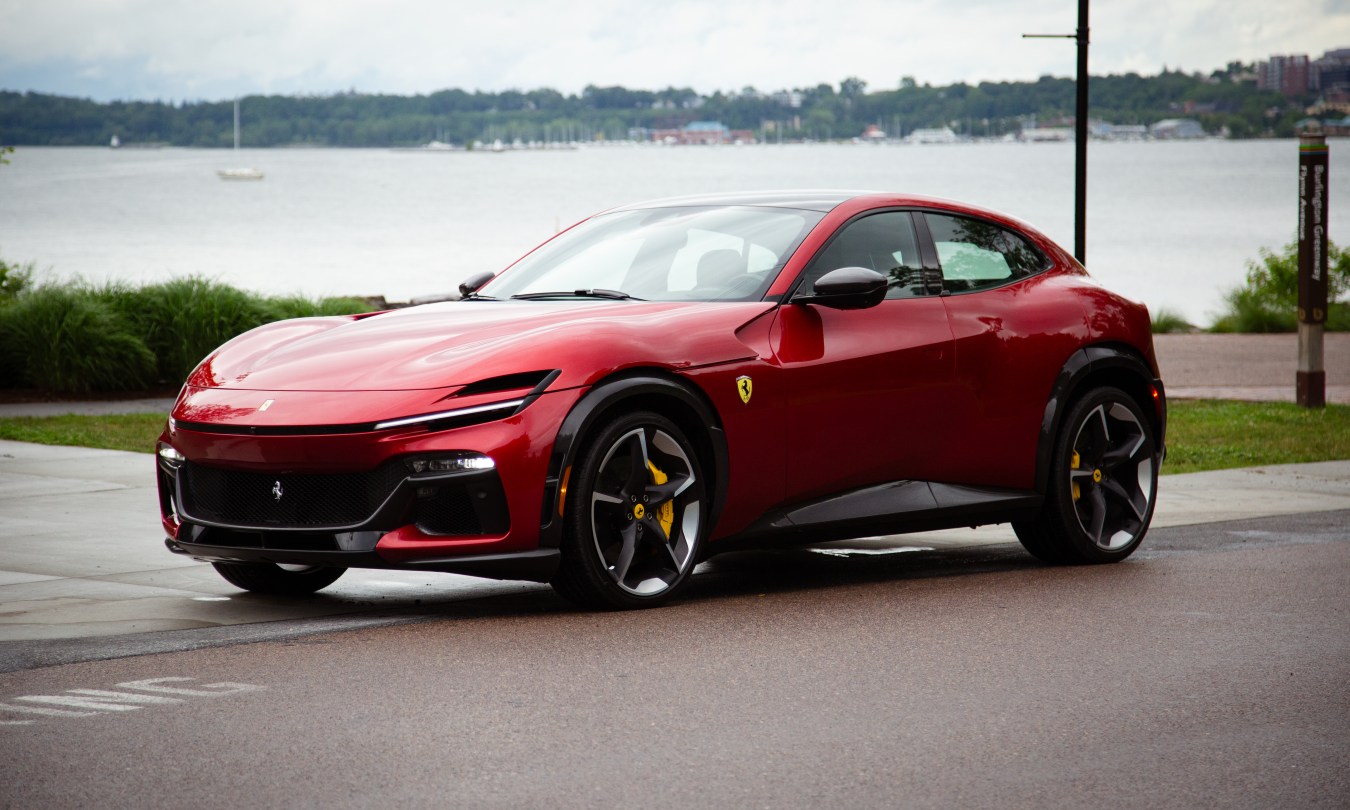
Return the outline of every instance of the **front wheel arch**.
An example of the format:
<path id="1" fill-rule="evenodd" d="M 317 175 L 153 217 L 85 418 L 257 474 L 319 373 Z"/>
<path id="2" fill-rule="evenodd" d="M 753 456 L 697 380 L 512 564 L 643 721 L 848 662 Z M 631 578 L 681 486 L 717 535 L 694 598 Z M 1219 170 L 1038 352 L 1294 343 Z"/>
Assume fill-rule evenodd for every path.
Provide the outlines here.
<path id="1" fill-rule="evenodd" d="M 641 369 L 622 372 L 599 381 L 575 404 L 560 426 L 549 461 L 540 524 L 540 547 L 560 548 L 563 531 L 563 497 L 568 477 L 585 440 L 615 416 L 629 411 L 644 410 L 657 413 L 673 421 L 690 440 L 708 479 L 709 529 L 714 528 L 723 507 L 729 468 L 727 444 L 718 413 L 704 392 L 689 381 L 658 369 Z"/>

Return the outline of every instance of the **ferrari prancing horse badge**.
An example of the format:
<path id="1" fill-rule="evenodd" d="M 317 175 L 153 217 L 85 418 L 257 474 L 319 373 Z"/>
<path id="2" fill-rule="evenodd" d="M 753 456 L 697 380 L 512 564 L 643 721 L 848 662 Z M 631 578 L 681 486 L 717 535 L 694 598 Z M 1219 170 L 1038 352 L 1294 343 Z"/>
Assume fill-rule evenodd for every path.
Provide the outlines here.
<path id="1" fill-rule="evenodd" d="M 748 376 L 741 376 L 736 379 L 738 393 L 743 403 L 749 404 L 752 394 L 752 379 Z"/>

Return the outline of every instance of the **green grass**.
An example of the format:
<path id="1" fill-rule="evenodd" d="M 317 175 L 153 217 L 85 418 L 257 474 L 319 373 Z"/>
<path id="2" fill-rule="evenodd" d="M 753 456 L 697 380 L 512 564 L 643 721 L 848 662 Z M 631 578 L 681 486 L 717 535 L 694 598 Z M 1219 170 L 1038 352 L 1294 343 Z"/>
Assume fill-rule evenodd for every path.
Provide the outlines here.
<path id="1" fill-rule="evenodd" d="M 1255 403 L 1206 400 L 1169 402 L 1168 457 L 1163 467 L 1164 474 L 1287 463 L 1350 459 L 1350 405 L 1330 405 L 1324 410 L 1306 410 L 1287 403 Z M 0 418 L 0 439 L 134 451 L 151 453 L 166 419 L 162 415 L 140 414 L 111 416 L 75 416 Z"/>
<path id="2" fill-rule="evenodd" d="M 22 417 L 0 418 L 0 439 L 55 445 L 77 446 L 149 453 L 154 453 L 157 438 L 165 426 L 166 416 L 161 414 L 94 415 L 67 415 L 48 417 Z"/>
<path id="3" fill-rule="evenodd" d="M 1291 403 L 1256 403 L 1221 400 L 1170 401 L 1167 438 L 1168 456 L 1162 470 L 1166 474 L 1275 464 L 1350 459 L 1350 405 L 1329 405 L 1323 410 L 1303 409 Z"/>

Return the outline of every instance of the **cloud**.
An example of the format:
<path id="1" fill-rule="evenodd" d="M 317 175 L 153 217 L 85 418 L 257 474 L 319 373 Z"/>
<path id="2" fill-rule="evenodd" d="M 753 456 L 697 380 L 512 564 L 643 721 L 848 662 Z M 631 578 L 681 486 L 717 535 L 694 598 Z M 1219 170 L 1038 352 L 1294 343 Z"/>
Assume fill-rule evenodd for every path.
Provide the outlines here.
<path id="1" fill-rule="evenodd" d="M 856 74 L 874 89 L 894 87 L 905 74 L 929 82 L 1032 79 L 1044 74 L 1071 76 L 1076 62 L 1071 41 L 1021 40 L 1021 33 L 1069 33 L 1076 24 L 1076 0 L 1028 0 L 1024 2 L 913 0 L 592 0 L 583 9 L 551 0 L 518 0 L 505 4 L 388 0 L 378 3 L 349 0 L 200 0 L 186 4 L 177 0 L 0 0 L 0 87 L 106 98 L 220 98 L 249 93 L 329 93 L 354 87 L 367 92 L 424 93 L 448 87 L 490 90 L 548 87 L 576 93 L 588 84 L 653 88 L 687 85 L 704 92 L 752 85 L 764 91 L 833 82 Z M 1092 9 L 1092 72 L 1155 72 L 1164 65 L 1206 71 L 1236 59 L 1251 61 L 1275 53 L 1311 53 L 1350 44 L 1350 9 L 1342 0 L 1285 0 L 1278 9 L 1263 0 L 1177 0 L 1162 13 L 1153 0 L 1113 0 Z"/>

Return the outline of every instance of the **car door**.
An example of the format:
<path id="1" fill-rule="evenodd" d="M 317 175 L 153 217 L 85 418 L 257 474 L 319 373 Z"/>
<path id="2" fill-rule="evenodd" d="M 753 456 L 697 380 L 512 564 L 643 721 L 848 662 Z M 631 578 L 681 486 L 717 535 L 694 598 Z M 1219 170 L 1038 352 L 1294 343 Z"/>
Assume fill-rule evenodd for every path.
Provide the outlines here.
<path id="1" fill-rule="evenodd" d="M 945 418 L 960 426 L 947 450 L 947 465 L 938 471 L 939 479 L 973 485 L 1029 490 L 1034 488 L 1035 461 L 1042 420 L 1054 381 L 1071 354 L 1088 338 L 1082 306 L 1063 275 L 1042 272 L 1050 268 L 1050 260 L 1026 237 L 1001 225 L 973 218 L 931 212 L 923 214 L 922 232 L 928 230 L 942 271 L 942 299 L 947 311 L 955 347 L 954 388 L 944 410 Z"/>
<path id="2" fill-rule="evenodd" d="M 927 480 L 937 468 L 945 440 L 944 405 L 953 382 L 952 336 L 946 312 L 920 257 L 916 228 L 910 211 L 869 212 L 846 223 L 809 263 L 795 289 L 806 294 L 821 275 L 841 267 L 859 266 L 875 270 L 891 280 L 886 299 L 872 308 L 842 311 L 815 304 L 784 304 L 770 335 L 782 370 L 788 453 L 785 487 L 789 501 L 805 501 L 868 485 L 903 480 Z"/>

